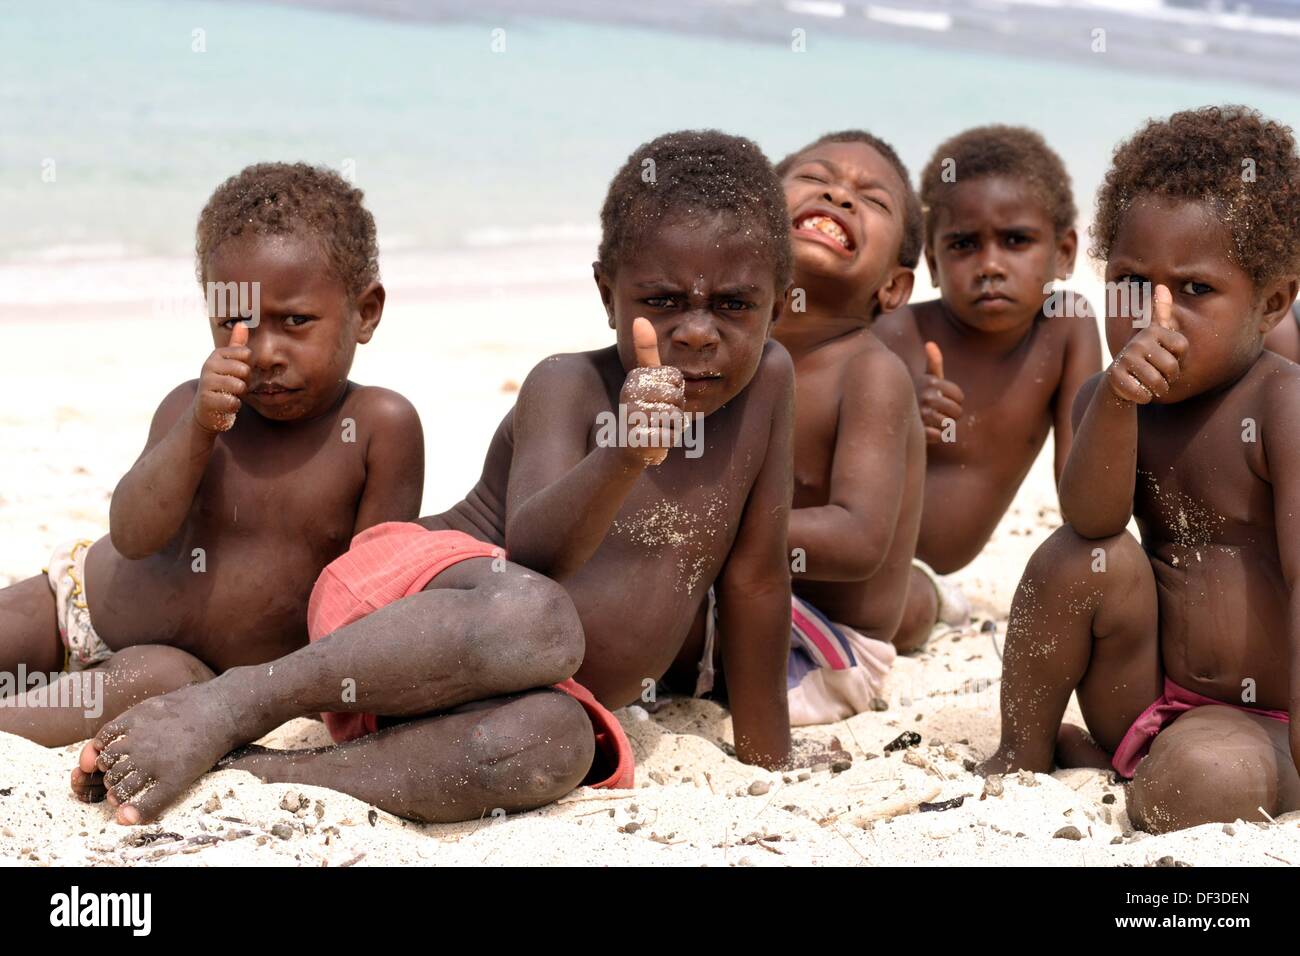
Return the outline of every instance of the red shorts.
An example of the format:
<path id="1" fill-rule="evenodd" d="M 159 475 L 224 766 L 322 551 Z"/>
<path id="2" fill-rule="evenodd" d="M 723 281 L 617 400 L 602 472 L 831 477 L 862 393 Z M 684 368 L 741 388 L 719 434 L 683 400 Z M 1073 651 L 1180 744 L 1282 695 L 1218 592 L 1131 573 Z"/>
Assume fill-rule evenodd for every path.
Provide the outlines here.
<path id="1" fill-rule="evenodd" d="M 1289 723 L 1289 715 L 1283 711 L 1269 710 L 1217 700 L 1187 689 L 1164 677 L 1164 693 L 1137 718 L 1117 747 L 1112 759 L 1112 766 L 1120 776 L 1131 780 L 1139 763 L 1147 754 L 1155 738 L 1183 713 L 1201 706 L 1226 706 Z"/>
<path id="2" fill-rule="evenodd" d="M 326 566 L 313 588 L 308 608 L 309 639 L 313 642 L 395 601 L 422 591 L 434 577 L 461 561 L 480 557 L 505 558 L 505 550 L 454 530 L 430 531 L 415 523 L 389 522 L 371 527 L 354 538 L 348 551 Z M 619 721 L 583 686 L 570 679 L 552 686 L 582 704 L 592 722 L 597 754 L 584 785 L 600 788 L 632 788 L 634 776 L 634 763 L 631 748 Z M 379 715 L 353 712 L 321 714 L 334 741 L 342 743 L 377 731 Z"/>

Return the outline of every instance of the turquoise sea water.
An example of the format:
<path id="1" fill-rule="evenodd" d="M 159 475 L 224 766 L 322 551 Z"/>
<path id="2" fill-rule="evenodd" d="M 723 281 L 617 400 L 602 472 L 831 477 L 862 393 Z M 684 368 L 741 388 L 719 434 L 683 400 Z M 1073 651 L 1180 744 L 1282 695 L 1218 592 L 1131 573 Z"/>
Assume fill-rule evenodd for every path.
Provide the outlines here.
<path id="1" fill-rule="evenodd" d="M 799 20 L 808 31 L 806 53 L 782 45 L 551 20 L 417 24 L 248 3 L 64 0 L 0 5 L 0 264 L 45 259 L 189 254 L 195 217 L 214 185 L 250 161 L 302 159 L 338 167 L 349 159 L 376 215 L 384 249 L 444 249 L 486 237 L 562 229 L 591 234 L 605 186 L 617 166 L 640 142 L 672 128 L 711 126 L 751 136 L 774 158 L 827 130 L 863 126 L 893 142 L 915 172 L 941 139 L 970 125 L 994 121 L 1034 125 L 1068 159 L 1081 209 L 1087 210 L 1113 144 L 1146 117 L 1211 102 L 1247 102 L 1290 124 L 1300 124 L 1300 96 L 1193 75 L 1174 78 L 1115 71 L 1100 56 L 1094 69 L 1042 60 L 836 39 L 834 21 Z M 493 27 L 505 29 L 505 52 L 491 51 Z M 191 50 L 200 29 L 207 51 Z M 53 159 L 54 183 L 41 179 Z"/>

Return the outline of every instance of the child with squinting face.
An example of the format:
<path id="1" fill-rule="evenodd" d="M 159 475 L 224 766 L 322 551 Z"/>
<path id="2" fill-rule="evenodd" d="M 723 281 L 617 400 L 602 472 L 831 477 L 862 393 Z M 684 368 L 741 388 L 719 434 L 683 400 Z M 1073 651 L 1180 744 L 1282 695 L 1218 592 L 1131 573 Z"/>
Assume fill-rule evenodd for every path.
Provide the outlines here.
<path id="1" fill-rule="evenodd" d="M 1300 808 L 1300 741 L 1293 723 L 1300 663 L 1300 367 L 1264 349 L 1266 335 L 1289 316 L 1300 282 L 1300 162 L 1290 130 L 1240 106 L 1187 111 L 1149 124 L 1119 147 L 1099 196 L 1094 252 L 1106 262 L 1108 293 L 1107 337 L 1115 360 L 1081 389 L 1074 407 L 1075 441 L 1059 485 L 1066 524 L 1033 554 L 1013 603 L 1004 662 L 1001 746 L 980 769 L 987 774 L 1017 768 L 1047 771 L 1055 758 L 1064 765 L 1108 765 L 1130 779 L 1128 816 L 1144 830 L 1165 831 L 1214 821 L 1259 820 Z M 1075 690 L 1089 731 L 1060 724 L 1066 702 Z M 1124 530 L 1131 516 L 1137 520 L 1141 543 Z M 1243 158 L 1253 161 L 1255 177 L 1242 177 Z"/>
<path id="2" fill-rule="evenodd" d="M 789 286 L 791 259 L 785 202 L 771 166 L 752 142 L 712 131 L 688 131 L 664 135 L 636 150 L 613 180 L 602 212 L 603 237 L 593 274 L 616 344 L 594 352 L 551 356 L 533 370 L 491 444 L 480 483 L 447 514 L 422 520 L 430 528 L 452 527 L 504 543 L 513 560 L 556 579 L 571 596 L 584 625 L 587 653 L 575 678 L 609 708 L 635 702 L 658 680 L 688 692 L 713 672 L 715 649 L 733 715 L 736 755 L 745 762 L 778 767 L 788 758 L 789 734 L 785 679 L 790 635 L 790 571 L 785 544 L 790 501 L 793 374 L 787 352 L 768 338 Z M 640 448 L 601 439 L 601 422 L 622 407 L 631 421 L 636 413 L 691 417 L 691 448 L 665 431 L 656 444 Z"/>

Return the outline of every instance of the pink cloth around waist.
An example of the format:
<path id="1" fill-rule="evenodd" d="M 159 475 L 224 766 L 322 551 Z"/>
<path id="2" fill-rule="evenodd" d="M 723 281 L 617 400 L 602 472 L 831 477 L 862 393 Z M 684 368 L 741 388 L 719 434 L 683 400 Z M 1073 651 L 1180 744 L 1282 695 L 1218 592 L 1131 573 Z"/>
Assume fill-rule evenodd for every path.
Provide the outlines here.
<path id="1" fill-rule="evenodd" d="M 1187 711 L 1204 706 L 1214 705 L 1227 707 L 1289 723 L 1289 716 L 1286 711 L 1270 710 L 1227 702 L 1206 696 L 1182 687 L 1165 676 L 1163 694 L 1136 719 L 1116 749 L 1112 759 L 1112 766 L 1122 777 L 1131 779 L 1139 763 L 1147 754 L 1154 739 L 1177 718 Z"/>

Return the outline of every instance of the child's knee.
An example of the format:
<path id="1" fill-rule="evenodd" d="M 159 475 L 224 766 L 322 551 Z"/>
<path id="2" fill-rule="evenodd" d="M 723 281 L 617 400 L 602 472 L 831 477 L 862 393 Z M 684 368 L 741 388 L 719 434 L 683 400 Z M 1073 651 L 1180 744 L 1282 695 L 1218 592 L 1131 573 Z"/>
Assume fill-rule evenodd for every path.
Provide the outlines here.
<path id="1" fill-rule="evenodd" d="M 477 745 L 483 749 L 477 761 L 485 791 L 510 796 L 518 808 L 538 806 L 559 798 L 579 786 L 591 767 L 594 756 L 594 740 L 591 722 L 581 704 L 563 693 L 547 690 L 528 695 L 502 707 L 485 720 Z M 537 746 L 518 747 L 521 738 L 536 742 Z"/>
<path id="2" fill-rule="evenodd" d="M 135 697 L 152 697 L 211 679 L 215 676 L 212 670 L 196 657 L 180 649 L 165 645 L 136 645 L 116 652 L 110 660 L 107 669 L 113 681 L 129 685 Z"/>
<path id="3" fill-rule="evenodd" d="M 1059 590 L 1075 590 L 1081 587 L 1097 589 L 1116 582 L 1151 576 L 1150 563 L 1137 540 L 1126 531 L 1108 538 L 1092 539 L 1083 537 L 1067 524 L 1057 529 L 1034 553 L 1027 564 L 1022 581 Z"/>
<path id="4" fill-rule="evenodd" d="M 582 625 L 572 601 L 562 586 L 539 574 L 524 571 L 512 565 L 502 572 L 492 573 L 490 583 L 483 589 L 485 626 L 506 639 L 479 645 L 490 657 L 481 664 L 496 673 L 515 672 L 522 681 L 520 687 L 557 683 L 572 676 L 581 664 L 586 649 Z"/>

